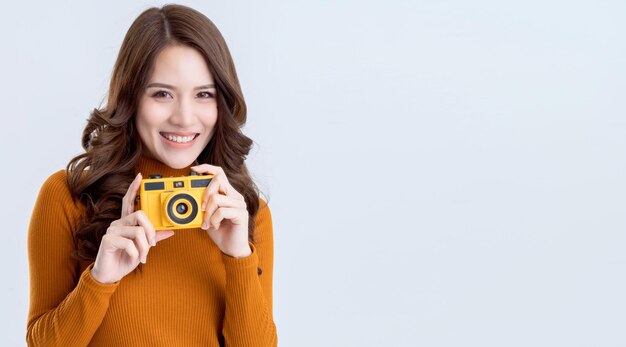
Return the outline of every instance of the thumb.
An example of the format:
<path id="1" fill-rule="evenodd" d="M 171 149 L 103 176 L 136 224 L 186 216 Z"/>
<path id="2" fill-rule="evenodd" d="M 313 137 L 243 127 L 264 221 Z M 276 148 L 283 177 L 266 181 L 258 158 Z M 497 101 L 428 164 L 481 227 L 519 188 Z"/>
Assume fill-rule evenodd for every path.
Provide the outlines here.
<path id="1" fill-rule="evenodd" d="M 165 230 L 161 231 L 157 231 L 155 234 L 155 238 L 157 242 L 161 241 L 170 237 L 174 235 L 175 234 L 173 230 Z"/>

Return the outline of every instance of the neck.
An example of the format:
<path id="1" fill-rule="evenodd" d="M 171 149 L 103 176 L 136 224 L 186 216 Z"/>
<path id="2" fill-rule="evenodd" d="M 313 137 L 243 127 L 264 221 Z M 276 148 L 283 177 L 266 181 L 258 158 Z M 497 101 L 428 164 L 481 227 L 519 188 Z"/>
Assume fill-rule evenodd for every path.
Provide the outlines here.
<path id="1" fill-rule="evenodd" d="M 143 178 L 147 178 L 151 175 L 155 174 L 159 174 L 163 177 L 171 177 L 188 176 L 191 171 L 190 167 L 198 164 L 196 161 L 188 166 L 184 168 L 178 169 L 172 168 L 163 163 L 159 160 L 142 155 L 140 158 L 135 170 L 135 173 L 141 173 Z"/>

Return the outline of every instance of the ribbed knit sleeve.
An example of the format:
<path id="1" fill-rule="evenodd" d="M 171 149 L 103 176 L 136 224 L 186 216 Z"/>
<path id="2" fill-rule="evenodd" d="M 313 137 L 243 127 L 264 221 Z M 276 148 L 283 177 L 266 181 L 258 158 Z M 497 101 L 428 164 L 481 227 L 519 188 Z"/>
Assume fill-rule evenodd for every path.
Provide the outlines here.
<path id="1" fill-rule="evenodd" d="M 222 253 L 226 274 L 226 283 L 225 296 L 226 306 L 222 332 L 225 340 L 225 347 L 264 347 L 277 346 L 277 334 L 275 324 L 273 320 L 272 295 L 273 269 L 273 230 L 270 209 L 264 201 L 260 198 L 261 204 L 256 217 L 255 244 L 249 242 L 252 252 L 247 258 L 234 258 Z"/>
<path id="2" fill-rule="evenodd" d="M 65 170 L 60 170 L 49 177 L 40 189 L 32 214 L 28 229 L 28 253 L 30 277 L 30 301 L 26 339 L 29 346 L 87 346 L 106 314 L 110 298 L 119 284 L 102 284 L 93 279 L 90 272 L 92 264 L 80 274 L 78 262 L 70 257 L 74 246 L 72 231 L 80 216 L 80 209 L 72 200 L 65 179 Z"/>

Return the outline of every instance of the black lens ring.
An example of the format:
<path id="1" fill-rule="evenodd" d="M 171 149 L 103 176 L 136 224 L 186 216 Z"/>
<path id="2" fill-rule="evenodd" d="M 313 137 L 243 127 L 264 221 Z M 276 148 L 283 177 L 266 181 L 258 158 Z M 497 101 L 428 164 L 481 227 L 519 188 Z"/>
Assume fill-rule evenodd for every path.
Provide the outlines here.
<path id="1" fill-rule="evenodd" d="M 171 220 L 178 224 L 187 224 L 193 221 L 197 214 L 198 210 L 198 206 L 195 200 L 190 194 L 181 193 L 170 199 L 166 210 Z M 191 212 L 189 216 L 185 218 L 179 218 L 174 215 L 170 212 L 173 211 L 174 204 L 181 199 L 186 200 L 189 202 L 192 208 Z"/>

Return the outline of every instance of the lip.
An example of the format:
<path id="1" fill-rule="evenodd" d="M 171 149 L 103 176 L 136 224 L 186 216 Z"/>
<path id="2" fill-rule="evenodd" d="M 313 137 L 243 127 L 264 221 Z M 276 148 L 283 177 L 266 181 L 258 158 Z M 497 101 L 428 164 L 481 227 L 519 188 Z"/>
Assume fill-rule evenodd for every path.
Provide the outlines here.
<path id="1" fill-rule="evenodd" d="M 167 132 L 163 131 L 159 133 L 162 134 L 170 134 L 176 136 L 194 136 L 200 134 L 196 132 Z"/>

